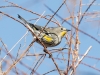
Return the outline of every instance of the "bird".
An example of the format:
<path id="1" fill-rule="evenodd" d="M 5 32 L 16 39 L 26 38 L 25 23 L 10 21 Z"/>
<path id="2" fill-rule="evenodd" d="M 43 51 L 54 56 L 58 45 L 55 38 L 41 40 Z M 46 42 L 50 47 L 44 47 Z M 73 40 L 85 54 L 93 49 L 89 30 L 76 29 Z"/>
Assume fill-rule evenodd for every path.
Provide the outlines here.
<path id="1" fill-rule="evenodd" d="M 46 47 L 53 47 L 59 45 L 61 43 L 62 39 L 68 31 L 70 31 L 69 29 L 64 28 L 64 27 L 60 26 L 60 27 L 48 27 L 47 28 L 39 25 L 35 25 L 26 21 L 24 18 L 18 14 L 18 17 L 24 24 L 29 25 L 31 29 L 31 27 L 34 33 L 34 34 L 32 33 L 33 37 L 35 37 L 34 34 L 36 34 L 36 36 L 38 36 L 39 40 L 38 39 L 36 39 L 36 42 L 39 43 L 41 45 L 42 45 L 41 42 L 44 44 Z M 40 42 L 40 41 L 42 41 Z"/>

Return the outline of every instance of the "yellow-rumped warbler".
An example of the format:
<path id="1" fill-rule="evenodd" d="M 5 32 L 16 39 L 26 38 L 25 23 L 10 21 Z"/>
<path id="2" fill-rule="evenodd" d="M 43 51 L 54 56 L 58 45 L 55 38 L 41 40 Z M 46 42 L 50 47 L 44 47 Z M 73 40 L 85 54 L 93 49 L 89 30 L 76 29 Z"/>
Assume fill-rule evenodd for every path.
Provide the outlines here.
<path id="1" fill-rule="evenodd" d="M 67 31 L 71 31 L 66 29 L 67 28 L 59 27 L 51 27 L 45 28 L 41 26 L 37 25 L 35 25 L 26 21 L 26 20 L 19 15 L 18 14 L 18 18 L 22 20 L 25 24 L 29 25 L 33 30 L 33 32 L 37 35 L 41 42 L 43 42 L 43 43 L 46 47 L 50 47 L 57 46 L 59 44 L 60 44 L 61 41 L 64 36 L 67 32 Z M 41 44 L 37 38 L 36 43 L 37 41 L 40 45 Z"/>

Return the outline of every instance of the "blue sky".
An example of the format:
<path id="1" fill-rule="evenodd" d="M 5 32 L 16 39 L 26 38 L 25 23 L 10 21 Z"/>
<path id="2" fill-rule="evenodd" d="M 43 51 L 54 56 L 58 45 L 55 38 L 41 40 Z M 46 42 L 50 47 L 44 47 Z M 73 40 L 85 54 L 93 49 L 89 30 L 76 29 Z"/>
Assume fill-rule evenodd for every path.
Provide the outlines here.
<path id="1" fill-rule="evenodd" d="M 2 16 L 0 19 L 0 26 L 1 24 L 0 31 L 0 37 L 6 45 L 8 49 L 9 51 L 15 43 L 25 34 L 27 30 L 24 26 L 17 22 L 11 19 L 6 16 L 3 16 L 0 13 L 0 16 Z M 43 15 L 53 15 L 53 13 L 47 9 L 44 5 L 45 4 L 49 6 L 52 10 L 56 11 L 63 1 L 64 0 L 9 0 L 9 1 L 19 5 L 23 7 L 39 14 L 42 14 L 45 10 L 45 14 Z M 82 54 L 84 54 L 86 50 L 87 50 L 89 46 L 92 46 L 92 48 L 89 53 L 88 55 L 91 56 L 99 58 L 100 56 L 100 44 L 89 37 L 85 35 L 80 32 L 79 33 L 79 39 L 81 43 L 79 47 L 80 49 L 79 53 Z M 80 29 L 96 38 L 96 39 L 100 40 L 100 31 L 99 24 L 99 17 L 96 17 L 91 18 L 91 16 L 86 16 L 82 21 L 79 28 Z M 8 14 L 13 17 L 19 20 L 17 17 L 17 14 L 19 14 L 27 20 L 34 19 L 34 18 L 38 18 L 40 17 L 36 15 L 18 8 L 14 7 L 10 7 L 6 8 L 0 8 L 0 12 L 1 11 Z M 27 36 L 23 39 L 21 41 L 13 50 L 11 53 L 14 56 L 16 56 L 21 43 L 21 49 L 19 53 L 21 54 L 27 47 L 29 45 L 33 38 L 30 32 L 29 32 Z M 51 59 L 46 58 L 39 68 L 38 68 L 37 72 L 41 74 L 42 74 L 49 71 L 53 69 L 55 69 L 55 67 Z M 87 73 L 100 74 L 98 71 L 91 68 L 87 66 L 80 64 L 78 68 L 77 69 L 78 72 Z M 100 69 L 100 64 L 99 60 L 97 60 L 91 59 L 86 57 L 82 62 L 86 62 L 85 63 L 95 67 L 99 69 Z M 23 57 L 22 62 L 23 62 L 28 65 L 33 67 L 33 62 L 35 63 L 37 58 L 38 61 L 39 57 L 32 57 L 28 56 L 24 58 Z M 36 43 L 32 47 L 29 52 L 32 53 L 43 53 L 43 47 Z M 66 18 L 70 16 L 67 9 L 65 5 L 64 5 L 58 13 L 61 17 Z M 87 11 L 92 13 L 100 10 L 100 9 L 99 5 L 94 5 Z M 59 65 L 59 68 L 63 70 L 67 69 L 65 68 L 67 67 L 63 64 L 68 64 L 67 63 L 63 62 L 65 61 L 61 62 L 58 60 L 56 60 Z M 38 25 L 45 26 L 45 25 L 48 21 L 42 18 L 37 22 Z M 26 72 L 26 70 L 29 75 L 30 71 L 30 70 L 27 69 L 19 64 L 17 64 L 17 67 Z M 65 44 L 65 39 L 63 39 L 60 45 L 59 45 L 54 48 L 60 48 L 64 46 Z M 69 0 L 68 1 L 69 8 L 72 12 L 73 10 L 74 3 L 69 2 Z M 7 3 L 2 0 L 0 0 L 0 6 L 4 6 L 9 5 L 11 5 Z M 70 27 L 67 23 L 64 23 L 62 26 L 66 27 L 67 29 L 71 29 L 71 25 Z M 91 0 L 83 0 L 82 3 L 82 4 L 86 4 L 90 3 Z M 83 7 L 82 5 L 82 13 L 86 10 L 87 6 L 88 5 L 84 5 Z M 50 22 L 48 26 L 51 27 L 58 26 L 53 23 Z M 47 75 L 58 75 L 57 71 L 49 74 Z M 74 14 L 77 15 L 78 9 L 79 7 L 77 6 L 75 10 Z M 63 21 L 56 16 L 55 17 L 60 23 Z M 1 57 L 1 58 L 5 56 L 5 54 L 2 50 Z M 96 3 L 100 4 L 100 0 L 96 0 L 95 4 Z M 53 54 L 54 57 L 57 57 L 57 53 Z M 35 23 L 35 20 L 31 21 L 28 22 Z M 61 54 L 58 56 L 62 58 L 62 55 Z M 92 22 L 88 22 L 88 20 L 92 20 Z M 69 20 L 70 24 L 72 21 L 73 20 Z M 11 60 L 7 55 L 7 57 L 8 59 Z M 65 55 L 65 58 L 67 58 L 67 55 Z M 65 52 L 68 52 L 66 49 Z M 5 70 L 6 68 L 2 69 Z M 9 73 L 13 74 L 12 72 Z M 75 22 L 76 24 L 76 19 Z M 97 20 L 98 20 L 98 21 L 94 21 Z M 0 45 L 1 47 L 1 42 Z M 99 16 L 99 14 L 97 15 Z"/>

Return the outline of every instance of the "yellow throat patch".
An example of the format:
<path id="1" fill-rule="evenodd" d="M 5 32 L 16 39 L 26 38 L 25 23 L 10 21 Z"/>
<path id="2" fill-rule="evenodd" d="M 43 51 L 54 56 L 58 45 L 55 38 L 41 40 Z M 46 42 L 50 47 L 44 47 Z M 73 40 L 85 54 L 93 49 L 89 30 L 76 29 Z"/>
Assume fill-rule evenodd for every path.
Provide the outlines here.
<path id="1" fill-rule="evenodd" d="M 62 31 L 60 35 L 62 37 L 68 32 L 66 31 Z"/>

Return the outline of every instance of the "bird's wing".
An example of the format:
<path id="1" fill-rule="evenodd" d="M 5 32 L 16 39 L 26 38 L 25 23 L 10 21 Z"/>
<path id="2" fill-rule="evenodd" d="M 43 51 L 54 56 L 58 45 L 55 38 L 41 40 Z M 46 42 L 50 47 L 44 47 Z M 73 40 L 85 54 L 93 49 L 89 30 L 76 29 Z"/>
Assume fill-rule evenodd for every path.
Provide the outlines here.
<path id="1" fill-rule="evenodd" d="M 48 32 L 46 33 L 54 33 L 54 27 L 49 27 L 44 30 Z"/>
<path id="2" fill-rule="evenodd" d="M 35 25 L 31 23 L 29 23 L 29 26 L 36 29 L 36 30 L 41 31 L 42 31 L 43 27 L 38 25 Z"/>

